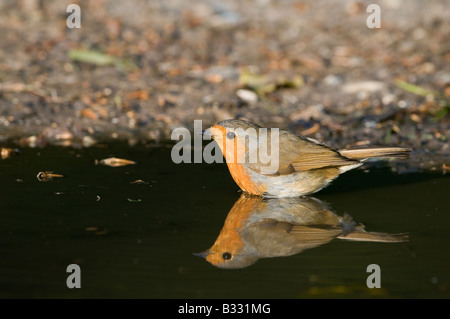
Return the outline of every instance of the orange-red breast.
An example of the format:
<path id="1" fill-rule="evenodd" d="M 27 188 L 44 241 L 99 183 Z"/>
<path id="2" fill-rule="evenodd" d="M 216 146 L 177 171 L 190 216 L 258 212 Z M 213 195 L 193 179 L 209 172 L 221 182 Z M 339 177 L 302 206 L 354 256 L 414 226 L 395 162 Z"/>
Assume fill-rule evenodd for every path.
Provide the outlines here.
<path id="1" fill-rule="evenodd" d="M 339 216 L 333 213 L 325 203 L 315 198 L 307 197 L 272 199 L 265 199 L 261 197 L 248 195 L 243 193 L 231 209 L 220 233 L 212 247 L 203 252 L 194 254 L 205 258 L 212 265 L 222 268 L 243 268 L 251 265 L 261 258 L 288 256 L 300 253 L 304 250 L 316 247 L 327 243 L 335 238 L 357 241 L 395 243 L 409 240 L 407 234 L 390 234 L 364 231 L 364 226 L 353 221 L 349 215 Z"/>
<path id="2" fill-rule="evenodd" d="M 219 122 L 204 132 L 217 142 L 226 160 L 230 172 L 234 180 L 242 190 L 250 194 L 267 197 L 295 197 L 315 193 L 328 185 L 342 173 L 360 166 L 367 158 L 380 157 L 396 157 L 405 158 L 409 156 L 411 148 L 391 147 L 338 150 L 320 143 L 312 139 L 294 134 L 284 130 L 279 130 L 279 144 L 274 144 L 271 140 L 270 135 L 273 129 L 267 129 L 267 139 L 262 139 L 260 135 L 260 126 L 244 120 L 232 119 Z M 261 160 L 259 151 L 264 150 L 266 155 L 271 153 L 276 147 L 278 151 L 277 166 L 274 172 L 266 173 L 268 167 L 273 164 Z M 256 135 L 252 136 L 245 133 L 251 130 L 256 131 Z M 234 147 L 227 147 L 227 145 L 234 145 Z"/>

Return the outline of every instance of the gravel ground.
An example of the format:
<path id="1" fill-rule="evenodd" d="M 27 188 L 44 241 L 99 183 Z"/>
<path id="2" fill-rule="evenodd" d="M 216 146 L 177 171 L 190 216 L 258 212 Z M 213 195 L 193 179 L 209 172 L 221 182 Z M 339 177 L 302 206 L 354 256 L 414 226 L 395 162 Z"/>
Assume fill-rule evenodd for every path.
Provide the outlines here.
<path id="1" fill-rule="evenodd" d="M 414 148 L 413 158 L 401 166 L 404 172 L 428 169 L 447 171 L 450 160 L 450 105 L 450 6 L 447 0 L 346 1 L 336 0 L 306 1 L 237 0 L 221 1 L 189 1 L 177 0 L 155 1 L 12 1 L 2 0 L 0 6 L 0 142 L 4 145 L 41 146 L 52 144 L 85 147 L 114 140 L 126 140 L 130 145 L 168 141 L 174 128 L 183 126 L 192 129 L 194 120 L 203 120 L 204 128 L 226 118 L 244 118 L 265 126 L 284 128 L 318 139 L 338 148 L 360 146 L 406 146 Z M 73 2 L 79 4 L 81 11 L 81 28 L 68 29 L 66 7 Z M 369 28 L 366 23 L 370 13 L 365 10 L 370 3 L 377 3 L 381 10 L 381 28 Z"/>

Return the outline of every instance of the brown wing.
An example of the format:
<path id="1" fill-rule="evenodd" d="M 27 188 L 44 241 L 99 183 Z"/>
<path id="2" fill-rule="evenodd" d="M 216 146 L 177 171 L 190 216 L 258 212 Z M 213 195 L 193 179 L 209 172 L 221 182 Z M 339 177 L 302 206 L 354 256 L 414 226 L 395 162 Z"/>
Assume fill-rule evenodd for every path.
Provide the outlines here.
<path id="1" fill-rule="evenodd" d="M 289 174 L 298 171 L 304 171 L 323 168 L 345 166 L 359 163 L 359 161 L 350 159 L 343 156 L 336 150 L 332 148 L 314 141 L 294 134 L 287 131 L 281 130 L 279 132 L 279 143 L 281 147 L 279 147 L 279 165 L 278 174 L 281 175 Z M 261 163 L 250 163 L 249 168 L 257 172 L 260 172 Z M 268 138 L 268 144 L 271 150 L 272 147 L 270 138 Z"/>
<path id="2" fill-rule="evenodd" d="M 338 236 L 342 233 L 342 228 L 338 227 L 339 228 L 325 227 L 326 228 L 318 227 L 304 226 L 300 225 L 296 225 L 291 229 L 290 234 L 294 236 L 302 243 L 306 246 L 313 247 L 318 246 L 326 243 L 330 241 Z"/>
<path id="3" fill-rule="evenodd" d="M 295 225 L 290 223 L 274 220 L 268 220 L 250 225 L 246 230 L 245 237 L 246 242 L 251 244 L 257 251 L 260 256 L 265 257 L 286 256 L 299 253 L 306 249 L 313 248 L 327 243 L 337 237 L 342 233 L 342 227 L 328 227 L 325 225 L 322 229 L 321 225 L 317 227 L 313 226 Z"/>

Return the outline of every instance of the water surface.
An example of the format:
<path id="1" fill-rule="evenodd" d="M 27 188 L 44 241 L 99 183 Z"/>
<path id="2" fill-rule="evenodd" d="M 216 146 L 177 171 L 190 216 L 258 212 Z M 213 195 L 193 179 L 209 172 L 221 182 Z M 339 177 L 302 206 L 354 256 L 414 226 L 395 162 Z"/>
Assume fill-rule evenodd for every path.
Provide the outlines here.
<path id="1" fill-rule="evenodd" d="M 341 216 L 346 212 L 370 231 L 389 233 L 409 233 L 410 241 L 405 243 L 375 243 L 342 241 L 338 239 L 289 257 L 261 259 L 249 267 L 232 270 L 219 269 L 191 254 L 209 248 L 217 238 L 229 211 L 241 195 L 224 164 L 173 164 L 170 159 L 170 148 L 146 146 L 133 147 L 117 144 L 102 148 L 76 149 L 53 147 L 41 149 L 23 149 L 18 155 L 0 161 L 1 187 L 0 202 L 0 298 L 188 298 L 373 298 L 446 298 L 450 297 L 450 238 L 448 231 L 450 216 L 448 205 L 449 175 L 435 174 L 395 174 L 381 164 L 368 170 L 356 170 L 344 174 L 329 187 L 313 196 L 329 204 L 334 213 Z M 66 285 L 68 264 L 79 264 L 81 271 L 81 289 L 69 289 Z M 366 285 L 368 264 L 378 264 L 381 269 L 381 289 L 369 289 Z M 138 161 L 136 165 L 117 167 L 95 165 L 94 161 L 112 156 Z M 39 181 L 35 176 L 42 171 L 53 171 L 65 176 L 45 182 Z M 132 183 L 139 179 L 145 183 Z"/>

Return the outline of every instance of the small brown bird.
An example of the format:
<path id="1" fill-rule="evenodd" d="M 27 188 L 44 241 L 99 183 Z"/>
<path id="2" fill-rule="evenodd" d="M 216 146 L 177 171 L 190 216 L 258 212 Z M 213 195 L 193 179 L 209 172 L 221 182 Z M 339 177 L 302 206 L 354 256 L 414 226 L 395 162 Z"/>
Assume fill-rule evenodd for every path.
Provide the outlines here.
<path id="1" fill-rule="evenodd" d="M 250 194 L 267 197 L 295 197 L 315 193 L 328 185 L 342 173 L 360 166 L 366 160 L 370 158 L 387 157 L 407 158 L 412 150 L 408 148 L 392 147 L 338 150 L 306 137 L 300 136 L 284 130 L 267 129 L 266 133 L 263 137 L 264 129 L 258 125 L 244 120 L 232 119 L 219 122 L 204 132 L 205 135 L 209 136 L 217 142 L 226 160 L 230 172 L 234 180 L 242 190 Z M 262 157 L 263 154 L 277 155 L 269 161 Z M 276 136 L 275 142 L 271 137 Z"/>
<path id="2" fill-rule="evenodd" d="M 364 225 L 356 223 L 349 215 L 339 216 L 333 213 L 325 203 L 315 198 L 307 197 L 272 199 L 264 199 L 260 197 L 248 195 L 243 193 L 231 209 L 226 219 L 223 227 L 213 246 L 204 252 L 193 254 L 204 258 L 215 267 L 231 269 L 248 267 L 261 258 L 279 257 L 297 254 L 305 250 L 323 245 L 336 238 L 354 241 L 393 243 L 408 241 L 408 235 L 404 233 L 396 234 L 390 234 L 375 232 L 368 232 L 364 230 Z"/>
<path id="3" fill-rule="evenodd" d="M 194 255 L 205 258 L 208 262 L 217 267 L 231 269 L 248 267 L 262 258 L 290 256 L 311 248 L 317 247 L 327 243 L 336 238 L 354 241 L 394 243 L 408 241 L 408 235 L 404 233 L 392 234 L 364 231 L 364 225 L 356 223 L 349 215 L 339 216 L 333 213 L 325 203 L 315 198 L 309 197 L 264 199 L 260 197 L 242 194 L 230 210 L 220 233 L 212 247 L 205 251 Z"/>

